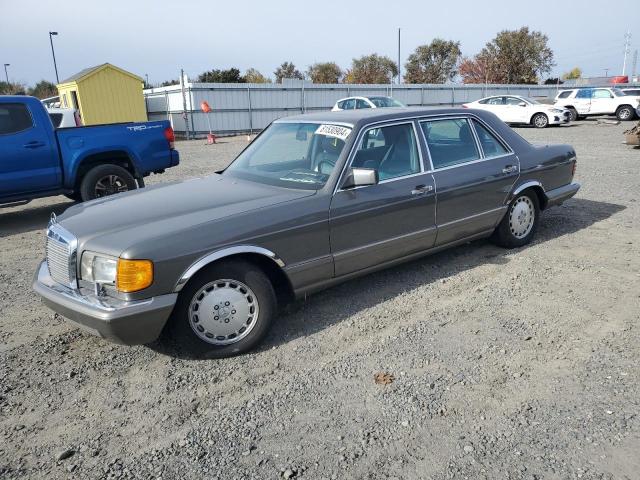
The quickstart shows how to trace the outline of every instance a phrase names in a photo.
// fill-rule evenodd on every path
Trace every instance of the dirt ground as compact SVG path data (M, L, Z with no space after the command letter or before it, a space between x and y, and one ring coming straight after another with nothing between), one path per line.
M601 125L589 120L571 126L541 130L521 128L517 131L532 142L571 143L578 153L577 180L584 185L574 200L544 213L534 244L508 252L482 240L340 285L297 304L282 315L263 347L250 354L226 360L198 361L172 357L148 347L124 347L84 334L43 306L31 289L32 274L44 253L44 230L51 211L60 212L72 204L64 197L42 199L18 208L0 209L0 478L283 479L640 479L640 203L640 150L622 144L624 125ZM204 175L228 163L247 141L238 136L207 147L202 141L178 142L183 164L148 182L163 182ZM390 373L394 380L386 386L374 382L375 373Z

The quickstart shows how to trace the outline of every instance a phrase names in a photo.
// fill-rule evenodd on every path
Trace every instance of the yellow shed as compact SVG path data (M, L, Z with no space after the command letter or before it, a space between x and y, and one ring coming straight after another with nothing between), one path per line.
M91 125L111 123L138 121L147 121L147 116L143 91L143 82L142 78L108 63L85 69L66 79L57 85L62 107L75 108L79 111L84 125Z

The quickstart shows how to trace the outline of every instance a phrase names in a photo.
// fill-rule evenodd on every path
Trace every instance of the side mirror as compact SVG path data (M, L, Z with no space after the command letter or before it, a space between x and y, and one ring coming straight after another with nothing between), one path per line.
M518 105L521 107L526 107L527 105L527 103L525 102L520 102Z
M374 185L379 183L378 171L376 169L360 168L350 168L348 173L342 185L341 189L349 189L362 186Z

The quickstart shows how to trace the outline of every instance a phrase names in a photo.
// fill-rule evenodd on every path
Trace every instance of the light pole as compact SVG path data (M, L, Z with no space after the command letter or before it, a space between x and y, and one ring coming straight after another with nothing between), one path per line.
M5 63L4 66L6 81L7 84L9 84L9 80L7 71L7 67L11 65L7 63Z
M54 48L53 44L52 37L58 35L58 32L54 32L50 31L49 34L53 60L56 77L56 83L59 84L59 80L57 67Z
M145 73L145 85L147 89L149 87L148 74Z

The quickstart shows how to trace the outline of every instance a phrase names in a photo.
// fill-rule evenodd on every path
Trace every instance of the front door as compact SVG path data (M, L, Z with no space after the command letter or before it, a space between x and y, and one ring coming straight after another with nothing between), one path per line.
M360 137L357 150L350 159L352 167L371 168L378 170L380 182L374 185L345 190L338 188L332 200L330 211L330 236L332 253L334 257L335 273L337 277L362 270L382 263L430 248L434 243L436 235L435 220L435 191L433 176L425 171L417 141L416 128L413 121L367 129Z
M24 103L0 103L0 164L0 198L19 194L35 193L42 191L54 189L59 186L60 178L60 170L57 153L47 133L53 128L47 116L48 125L39 125L37 119Z
M607 89L594 89L591 100L591 104L590 113L595 114L603 114L612 113L616 111L615 100L613 94Z
M515 154L485 125L476 119L464 118L447 118L422 121L421 126L424 132L434 169L433 173L437 190L437 210L436 214L438 230L436 245L442 245L493 229L505 211L505 200L519 174L519 163Z

